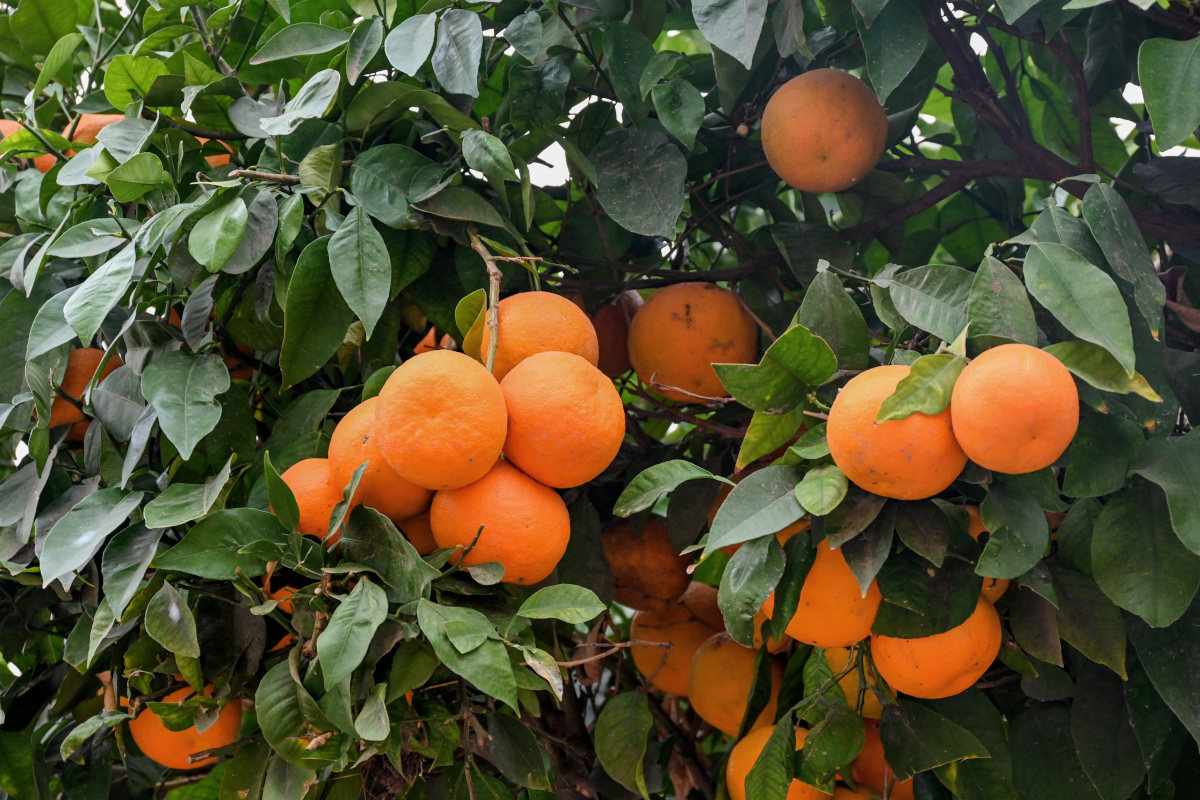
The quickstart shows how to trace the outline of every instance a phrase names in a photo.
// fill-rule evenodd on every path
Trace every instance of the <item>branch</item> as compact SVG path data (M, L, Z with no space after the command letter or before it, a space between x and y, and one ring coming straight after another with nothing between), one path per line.
M498 349L499 331L498 311L500 286L503 275L497 264L496 259L483 243L474 225L469 225L468 234L472 248L484 261L489 281L487 323L489 334L489 345L485 364L489 372L494 372L494 365L496 353Z
M254 170L239 169L229 172L229 178L247 178L251 180L255 180L290 185L295 185L301 182L300 177L279 173L273 173Z
M170 126L197 137L225 141L238 141L251 139L248 135L238 132L212 130L198 127L172 118L164 115L159 115L143 109L141 116L145 120L155 121L161 118Z
M204 18L200 14L198 6L192 5L189 10L206 52L220 71L228 77L236 77L236 72L216 49L212 43Z
M1054 38L1048 44L1051 50L1066 67L1071 74L1076 94L1076 111L1079 133L1079 156L1077 167L1080 172L1093 172L1096 168L1093 150L1093 141L1090 102L1088 98L1088 89L1082 64L1065 39L1065 34L1060 32L1060 36Z

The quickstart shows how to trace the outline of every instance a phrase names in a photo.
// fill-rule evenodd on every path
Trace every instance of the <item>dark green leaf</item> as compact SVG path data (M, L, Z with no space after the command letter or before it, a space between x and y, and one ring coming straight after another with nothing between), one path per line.
M317 654L321 664L326 692L351 675L362 662L375 631L387 616L387 599L382 589L371 582L368 576L363 575L348 597L338 605L331 616L327 625L316 640Z
M77 503L55 523L39 546L38 553L43 587L78 570L92 558L104 542L106 537L125 521L139 504L143 496L142 492L127 493L116 487L110 487L88 495Z
M523 602L517 612L518 616L534 619L555 619L572 624L586 623L602 613L606 608L591 590L582 587L567 585L545 587L537 591Z
M797 735L794 717L791 713L787 713L776 723L772 732L745 778L745 785L741 788L747 800L763 800L767 798L787 797L793 779L792 763L795 757Z
M848 765L862 749L866 739L864 721L850 705L832 697L823 697L818 702L817 710L822 713L820 721L810 729L802 750L803 757L798 776L803 782L825 789L834 789L833 780L838 770Z
M809 418L805 416L803 406L797 406L790 410L779 413L755 411L742 439L735 467L739 470L785 446L794 439Z
M1125 678L1126 626L1121 612L1107 597L1091 578L1068 568L1053 565L1054 586L1059 596L1058 625L1061 637L1089 658L1110 668L1120 677Z
M1141 781L1146 771L1137 739L1126 708L1124 688L1121 681L1109 671L1089 661L1083 661L1078 665L1074 697L1071 707L1071 734L1081 766L1102 800L1126 800Z
M1099 497L1117 491L1125 482L1131 461L1144 441L1141 430L1129 420L1106 414L1088 414L1081 418L1078 430L1072 442L1070 454L1071 464L1066 471L1063 481L1063 492L1070 497Z
M336 732L334 725L328 720L304 688L292 675L289 661L285 659L270 669L260 682L254 697L257 720L265 738L276 752L292 763L302 767L321 768L333 762L344 743L344 737ZM310 749L309 745L319 740L313 738L315 732L332 734L325 742Z
M350 186L362 209L386 225L400 228L415 227L417 218L410 210L409 203L427 198L440 187L443 171L434 162L412 149L399 144L387 144L368 149L355 160L350 176Z
M479 194L463 187L452 186L440 190L437 194L422 201L413 203L414 207L429 215L499 227L504 226L504 218Z
M101 572L103 578L104 600L114 618L120 619L128 604L135 594L144 575L155 554L163 531L134 524L113 536L104 550Z
M779 413L794 407L815 387L827 381L838 368L837 358L826 342L800 325L792 327L771 344L758 365L730 364L714 364L713 367L724 385L740 403L755 410Z
M1020 797L1029 800L1060 800L1066 797L1081 800L1100 800L1079 762L1071 737L1070 712L1067 707L1028 708L1013 721L1010 738L1015 786Z
M997 578L1014 578L1026 572L1042 558L1049 543L1049 526L1044 513L1033 494L1023 486L1013 481L999 481L992 484L981 508L984 524L989 534L987 545L980 556L977 571L980 575Z
M443 13L438 25L436 44L432 56L432 65L435 76L446 92L474 97L478 95L478 73L483 43L483 33L479 16L474 12L461 9L452 9Z
M888 762L895 772L898 780L905 780L916 773L963 759L989 757L988 751L971 732L923 704L899 697L896 704L888 704L884 708L880 726L880 734Z
M341 46L349 40L350 34L342 30L311 22L297 22L283 28L263 44L249 59L249 64L260 64L290 58L317 54L327 52Z
M735 641L744 646L751 646L754 638L753 617L762 607L768 596L775 588L783 574L785 563L783 551L774 536L766 536L746 543L735 552L726 569L719 588L717 601L728 630Z
M213 580L234 580L239 574L254 577L265 573L268 559L249 553L239 552L256 542L265 541L278 546L281 552L287 540L286 534L274 515L257 509L237 508L214 512L193 526L179 543L154 559L154 566L160 569L182 572Z
M63 307L63 314L71 327L83 342L90 342L107 315L116 305L126 290L135 270L136 253L133 245L128 245L89 276L66 301Z
M168 583L164 583L148 604L145 614L146 633L170 652L193 658L200 658L200 650L195 620L183 597Z
M422 631L445 667L474 685L482 691L515 709L518 705L516 680L504 644L495 639L489 639L465 656L450 641L444 629L446 618L443 613L444 607L422 598L417 605L417 617Z
M920 413L932 416L940 413L949 407L951 395L954 385L967 363L963 357L947 353L937 353L920 357L912 363L910 373L900 381L893 394L884 400L876 417L876 423L903 419L915 413Z
M677 459L657 464L640 472L622 492L614 505L614 512L617 516L626 517L654 506L662 496L687 481L704 478L720 480L732 486L732 481L720 477L697 465L687 461Z
M301 254L290 279L284 305L284 340L280 355L280 366L285 385L292 385L312 375L334 355L343 342L347 329L354 319L354 313L342 298L333 279L328 250L331 237L323 237L310 243Z
M73 32L78 18L79 9L77 4L71 0L21 0L10 13L9 24L22 49L29 55L48 53L60 38Z
M1200 482L1200 435L1189 435L1182 437L1158 438L1147 440L1133 461L1132 468L1136 473L1158 485L1166 495L1172 526L1179 539L1194 553L1200 553Z
M976 271L968 299L968 315L971 337L992 337L1036 346L1038 340L1036 323L1033 309L1023 285L1010 268L1000 261L990 256L985 258Z
M344 557L349 560L376 569L385 583L385 592L390 602L403 604L425 596L429 585L439 575L438 571L422 560L416 550L388 519L373 509L359 506L350 514L349 523L340 540Z
M647 750L647 737L655 726L645 694L634 691L626 691L609 698L600 710L594 733L596 755L607 773L625 788L642 796L645 800L649 800L645 773L644 760Z
M845 369L866 369L869 365L869 331L860 309L844 288L836 275L830 270L819 271L806 291L793 322L807 328L815 335L824 339L836 356L838 367Z
M328 242L328 254L333 279L346 303L362 322L368 339L382 314L390 292L391 264L383 239L362 209L354 207Z
M351 84L357 83L358 79L384 43L385 24L382 18L376 16L362 21L354 29L347 44L346 69L347 78Z
M801 476L799 470L792 467L774 466L755 472L736 485L719 509L713 521L704 551L706 556L716 550L729 545L737 544L774 533L801 519L806 514L796 498L795 487Z
M177 448L184 459L190 458L197 444L215 428L221 417L221 407L215 398L229 389L230 383L229 372L220 358L212 354L196 357L179 350L158 356L145 367L142 380L142 391L148 402L156 409L160 426L164 434Z
M749 70L751 66L755 50L767 11L767 0L697 0L693 5L693 15L702 34L714 46L727 53Z
M967 325L969 297L975 275L960 268L942 265L929 265L898 273L888 281L877 281L877 285L887 289L897 311L907 322L915 327L929 332L946 342L953 342Z
M1013 786L1012 760L1008 739L1007 721L983 692L970 689L958 695L930 703L929 707L968 730L988 749L989 757L959 761L938 770L937 777L962 800L1018 800Z
M677 220L683 208L687 162L683 155L664 133L653 130L639 131L622 129L605 135L589 155L597 172L597 197L604 210L620 225L627 230L644 235L673 238Z
M410 639L401 643L393 653L387 681L388 689L387 701L390 703L402 697L406 692L414 690L425 684L440 663L432 649L424 642L419 639Z
M705 109L705 101L699 90L692 83L676 77L669 82L654 85L651 91L651 98L659 120L671 135L675 136L689 150L693 148L697 132L702 125Z
M872 628L876 634L905 638L923 637L943 632L965 621L976 608L982 581L973 574L972 565L958 554L955 546L955 553L939 567L931 567L929 562L914 553L898 553L887 558L876 577L883 599Z
M231 457L218 473L199 485L178 483L169 485L163 492L148 503L144 510L146 524L154 528L171 528L202 517L210 510L222 493L229 478L232 461Z
M499 713L488 714L487 728L490 739L487 747L490 758L502 775L520 786L536 790L549 791L553 790L553 783L543 763L543 754L537 738L525 724L511 716Z
M213 272L220 270L238 248L246 231L248 213L245 203L238 195L230 195L229 199L202 218L196 225L189 236L188 243L189 251L195 260Z
M1149 39L1142 42L1138 52L1138 75L1160 152L1175 146L1191 135L1200 123L1200 70L1195 67L1200 61L1200 41L1193 40Z
M1200 668L1200 607L1193 605L1182 617L1169 627L1156 629L1145 624L1142 620L1130 617L1128 627L1129 639L1137 653L1138 659L1158 694L1194 738L1200 736L1200 697L1195 690L1194 676Z
M931 40L922 14L917 6L901 2L887 3L869 26L865 23L859 27L867 63L867 70L872 83L882 102L886 102L888 98L916 66Z
M1132 287L1135 303L1148 327L1153 338L1157 340L1163 321L1163 307L1165 300L1165 291L1130 210L1116 190L1107 184L1098 183L1092 186L1084 196L1083 214L1088 226L1104 253L1105 258L1119 278Z
M947 553L951 530L950 521L936 503L928 501L894 503L896 512L895 525L896 533L905 546L927 560L936 567L940 567Z

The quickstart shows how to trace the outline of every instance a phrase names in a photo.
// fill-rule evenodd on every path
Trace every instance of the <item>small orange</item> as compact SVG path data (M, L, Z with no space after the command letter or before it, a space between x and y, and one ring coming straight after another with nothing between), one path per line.
M599 354L598 367L606 376L617 377L629 371L632 366L629 358L628 343L629 327L634 316L644 302L641 295L633 290L626 290L614 302L602 304L591 317L599 341Z
M758 347L757 327L736 294L713 283L687 282L667 286L654 293L636 313L631 323L628 338L630 360L640 380L665 398L686 402L695 402L714 397L723 398L729 395L712 367L713 363L745 363L754 361Z
M436 329L431 327L423 338L414 348L414 354L419 354L438 349L446 349L451 347L453 343L452 337L448 334L443 334L440 340L435 340Z
M762 119L762 144L768 165L789 185L806 192L838 192L849 188L868 174L878 162L884 151L888 128L887 116L874 91L854 75L835 69L814 69L791 79L773 94L765 107Z
M899 500L916 500L933 496L950 486L966 464L967 458L954 436L949 408L935 415L916 413L902 419L877 423L875 419L882 404L909 373L908 365L890 365L872 368L855 376L841 389L830 409L826 430L827 441L834 461L848 479L866 491Z
M853 708L857 705L860 675L858 668L854 668L845 674L838 683L846 697L848 705ZM843 647L824 648L823 656L835 675L840 672L850 663L851 649ZM877 695L869 688L864 692L862 716L869 719L879 719L882 714L882 705ZM866 682L871 688L876 685L868 667L865 663L863 671L866 675Z
M1010 584L1010 580L1005 578L985 577L983 579L982 594L994 603L1005 593ZM978 506L965 506L969 519L968 533L973 539L978 540L979 536L987 530L982 520L981 512Z
M169 731L156 714L146 709L127 723L132 738L144 755L163 766L179 770L193 770L216 763L215 756L192 763L187 758L192 754L230 745L237 740L242 714L241 701L233 700L220 709L217 720L202 734L193 727L178 731ZM162 702L180 702L194 693L191 688L183 688L164 697ZM212 685L205 687L203 695L212 696Z
M570 534L570 520L565 503L555 491L539 483L505 461L497 461L486 476L462 488L440 491L434 497L430 514L433 536L439 548L471 545L478 533L478 542L463 560L468 565L498 561L504 568L503 582L522 584L539 583L550 575L565 552Z
M335 506L343 500L343 487L339 486L333 477L328 458L307 458L295 463L281 474L281 478L292 491L299 509L299 522L297 528L301 533L322 539L329 548L336 545L340 537L340 530L329 535L330 518Z
M736 735L749 704L754 676L755 650L739 645L727 633L721 632L711 637L700 646L693 657L688 677L688 696L693 710L709 724L731 736ZM769 701L754 723L753 728L772 725L776 716L778 695L784 676L784 668L779 661L772 659L770 666L772 681Z
M625 414L621 397L609 379L584 358L569 352L547 351L530 355L512 368L500 383L509 419L504 447L505 457L523 471L543 484L558 488L568 488L582 485L600 475L614 460L625 437Z
M639 672L650 680L651 684L662 691L681 697L688 697L688 677L693 657L702 644L721 630L695 617L676 604L665 604L651 609L637 611L631 620L630 641L667 644L669 648L651 644L636 644L630 647L632 657Z
M835 550L830 547L828 540L824 540L816 546L816 556L802 586L798 606L786 629L787 634L798 641L820 647L846 647L862 641L869 633L883 598L877 584L873 579L864 597L857 579L846 562L840 548ZM772 592L763 608L767 615L774 615L774 596Z
M718 631L724 629L725 625L723 615L718 606L718 589L710 584L692 580L677 602L684 606L693 616L709 625Z
M67 398L82 401L84 392L96 373L104 354L103 350L88 347L75 349L70 352L64 375L59 387L58 394L52 402L50 412L49 427L54 428L69 424L73 426L66 438L70 441L81 441L88 424L81 409ZM98 384L124 363L114 352L100 372L96 383Z
M412 517L397 522L397 526L421 556L427 555L437 549L430 524L430 514L427 510Z
M447 350L436 350L417 355L400 365L388 378L381 390L376 407L374 433L379 449L398 475L419 486L434 490L459 488L482 478L496 462L503 448L507 427L507 415L503 394L495 378L476 361L463 353Z
M986 469L1009 474L1020 474L1037 471L1053 464L1067 449L1078 427L1079 411L1078 391L1069 370L1053 355L1030 345L1011 343L991 348L972 360L961 373L953 389L950 408L954 434L967 457Z
M691 579L687 569L692 559L676 554L670 539L666 519L655 516L647 518L639 533L628 520L616 518L603 530L602 539L605 555L610 567L615 599L620 603L638 609L649 609L678 598L688 589Z
M975 611L963 623L944 632L929 636L909 639L877 635L872 636L871 651L876 670L892 689L918 698L937 699L953 696L972 686L984 673L999 654L1002 638L999 618L991 602L980 594Z
M229 164L231 160L232 149L227 142L221 141L220 143L228 153L206 156L205 159L210 167L216 167ZM206 144L210 140L203 137L197 137L197 141L202 145Z
M855 782L872 788L877 793L882 794L884 787L890 784L889 798L896 800L913 800L914 796L913 781L911 777L904 781L895 781L895 775L886 761L879 730L880 724L878 719L868 718L864 720L866 731L865 743L860 753L855 759L852 766L852 774Z
M748 776L773 732L774 728L767 726L753 729L731 749L726 765L726 781L730 800L746 800L747 795L746 782ZM793 777L784 800L823 800L831 795ZM807 733L806 729L796 728L796 751L802 749Z
M366 461L367 466L357 487L354 503L369 506L395 522L418 514L427 509L432 500L432 492L407 481L396 472L380 451L373 429L378 397L372 397L356 406L339 421L330 439L328 456L335 485L342 487L348 486L357 467Z
M560 351L574 353L594 366L598 363L599 347L595 329L585 313L567 298L549 292L533 291L513 295L500 301L498 308L499 339L494 361L494 373L497 380L501 380L519 363L533 354L548 351ZM491 340L491 327L484 326L479 358L485 363Z

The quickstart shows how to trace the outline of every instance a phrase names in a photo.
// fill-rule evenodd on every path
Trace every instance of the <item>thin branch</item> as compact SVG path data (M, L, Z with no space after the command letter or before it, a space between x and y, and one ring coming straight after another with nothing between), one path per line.
M203 128L163 115L159 115L144 109L141 115L143 119L153 121L161 119L172 127L197 137L225 141L238 141L247 140L252 137L239 132L222 131Z
M483 243L474 225L469 225L468 234L472 248L484 261L489 281L487 323L489 334L489 345L486 357L486 366L489 372L493 372L499 337L499 326L498 311L500 286L503 275L496 262L496 258Z
M1060 32L1060 36L1056 36L1048 43L1051 50L1067 68L1071 75L1075 87L1076 99L1076 114L1079 133L1079 155L1077 166L1080 172L1095 172L1095 160L1093 152L1093 140L1091 110L1086 79L1082 64L1065 39L1065 33Z
M230 66L213 44L204 19L201 15L197 5L192 5L189 10L206 52L220 71L228 77L236 76L235 70Z
M300 177L279 173L273 173L254 170L240 169L229 172L229 178L246 178L251 180L255 180L290 185L295 185L301 182Z

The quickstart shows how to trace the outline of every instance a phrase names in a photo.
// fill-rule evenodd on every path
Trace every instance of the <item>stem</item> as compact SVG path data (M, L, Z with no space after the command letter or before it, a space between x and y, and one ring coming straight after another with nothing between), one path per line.
M503 275L497 264L497 258L489 251L480 238L474 224L467 227L472 248L483 259L487 271L489 284L488 299L487 324L489 332L489 345L485 364L489 372L494 372L494 366L495 356L498 348L499 328L499 317L498 310L500 287ZM523 260L525 259L509 259L504 260Z
M301 181L299 177L278 173L273 173L254 170L240 169L229 172L229 178L246 178L250 180L254 180L289 185L298 185Z

